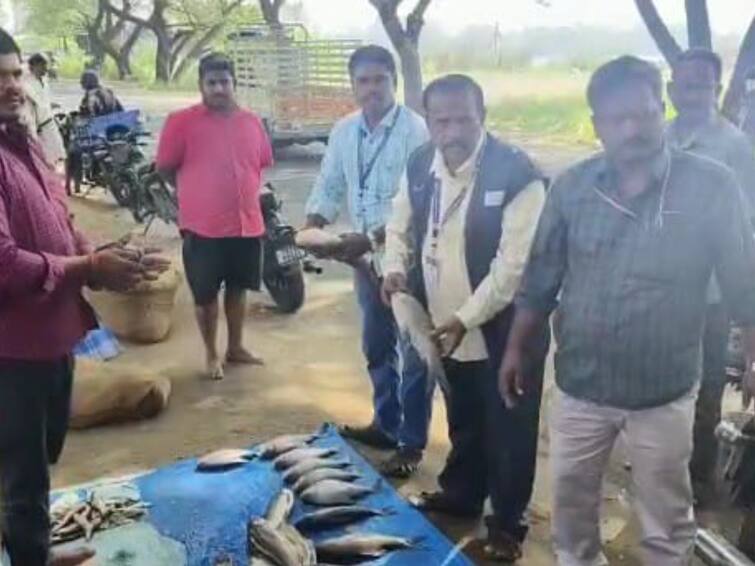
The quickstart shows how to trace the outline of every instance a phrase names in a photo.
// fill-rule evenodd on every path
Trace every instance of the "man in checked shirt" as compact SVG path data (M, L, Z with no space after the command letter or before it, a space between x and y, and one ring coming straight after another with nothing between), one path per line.
M595 129L605 151L569 169L554 184L546 201L516 303L517 311L499 376L499 388L509 406L524 402L530 385L523 369L531 336L554 309L559 308L555 320L557 393L551 415L552 517L553 546L560 566L592 566L607 563L601 548L599 522L602 478L617 436L624 432L634 481L633 496L643 532L641 544L645 565L682 566L690 562L696 533L689 468L695 405L701 374L701 345L710 276L716 274L728 310L744 330L748 364L743 386L747 405L755 391L755 244L735 174L714 161L667 147L665 140L661 74L653 65L628 55L605 64L593 74L587 92Z

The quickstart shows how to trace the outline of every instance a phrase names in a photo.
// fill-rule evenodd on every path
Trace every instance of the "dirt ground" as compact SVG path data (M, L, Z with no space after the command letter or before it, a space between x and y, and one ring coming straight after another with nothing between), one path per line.
M180 288L171 333L166 341L149 347L126 343L124 353L111 364L137 365L170 377L174 388L168 410L154 421L70 433L63 458L52 474L55 488L145 470L222 447L246 446L279 434L311 431L323 422L367 423L371 417L371 390L359 348L358 316L349 270L333 264L324 264L325 274L307 277L307 300L301 312L286 317L269 310L270 301L263 293L252 296L246 327L247 344L267 361L265 367L229 367L225 380L212 383L201 378L203 355L186 284ZM606 481L604 532L613 564L637 564L634 533L628 512L627 480L621 466L614 467ZM278 164L269 175L286 202L286 213L295 226L303 221L303 205L317 169L321 148L294 149L278 157ZM99 189L87 196L72 198L71 206L79 226L98 244L141 229ZM547 439L542 439L540 464L531 516L533 528L522 564L545 566L553 564L548 539ZM404 494L432 488L448 449L443 402L436 396L428 453L418 476L396 487ZM523 140L551 173L585 152L586 148L555 147ZM156 125L165 111L187 101L130 90L122 92L127 105L146 107ZM175 228L157 224L149 231L148 242L159 245L179 264L179 239ZM475 523L435 521L450 537L463 543L480 528ZM61 101L71 101L76 92L65 84L58 92ZM382 454L367 453L376 462Z

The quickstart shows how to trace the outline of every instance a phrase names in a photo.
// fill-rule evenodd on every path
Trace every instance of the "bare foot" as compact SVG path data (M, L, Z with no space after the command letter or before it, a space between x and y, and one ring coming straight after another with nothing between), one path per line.
M218 381L224 379L224 371L222 362L217 358L210 358L207 362L207 376L209 379Z
M79 566L90 560L95 555L95 551L92 549L81 547L64 551L60 550L51 552L49 562L49 566Z
M239 348L229 349L226 355L226 362L233 364L256 365L264 365L263 359L254 355L242 347Z

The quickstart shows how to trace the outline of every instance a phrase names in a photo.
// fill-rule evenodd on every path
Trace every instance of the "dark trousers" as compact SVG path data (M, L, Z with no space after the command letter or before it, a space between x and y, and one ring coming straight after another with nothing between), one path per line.
M57 462L63 447L69 418L73 375L73 358L66 358L55 362L0 362L0 499L1 503L0 526L3 543L13 566L46 566L48 558L50 532L49 515L49 492L50 482L48 464Z
M726 380L725 375L726 357L729 333L729 320L723 305L715 304L707 307L703 343L703 374L697 402L694 426L694 446L690 466L691 478L696 492L706 487L712 487L717 460L718 446L715 431L721 417L721 409ZM701 493L695 493L699 497Z
M445 365L450 391L445 394L451 450L439 479L440 487L462 505L482 509L485 499L490 496L493 516L485 518L489 529L501 530L523 541L528 531L524 516L532 495L536 465L539 417L544 358L533 368L530 383L537 383L536 390L530 392L515 409L508 409L500 397L497 386L497 373L488 362L459 362L447 359Z

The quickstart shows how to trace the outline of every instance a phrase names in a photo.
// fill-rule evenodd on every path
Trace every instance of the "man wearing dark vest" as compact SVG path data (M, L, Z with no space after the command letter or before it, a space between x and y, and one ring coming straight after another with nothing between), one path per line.
M420 495L414 503L419 509L464 516L479 516L486 498L491 497L493 515L487 519L489 535L484 550L488 558L511 561L521 558L521 544L528 530L522 518L531 497L535 468L540 397L509 411L496 393L496 375L513 313L511 305L523 271L545 196L544 179L525 153L488 135L484 130L485 108L481 88L467 76L451 75L430 83L423 97L432 142L420 148L410 157L404 184L397 195L388 229L383 294L386 301L396 292L409 292L426 307L435 327L434 337L440 347L449 388L445 392L451 451L439 480L441 491ZM547 343L546 335L532 359L532 379L541 383Z

